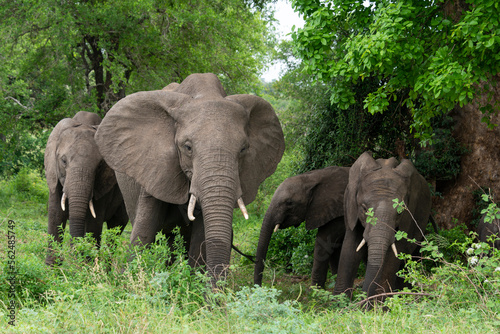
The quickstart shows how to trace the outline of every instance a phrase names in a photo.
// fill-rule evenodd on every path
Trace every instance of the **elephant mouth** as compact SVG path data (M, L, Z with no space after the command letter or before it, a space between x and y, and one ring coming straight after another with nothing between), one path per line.
M60 204L61 206L62 211L65 211L66 209L66 202L68 197L67 196L65 192L64 192L62 196ZM96 215L93 203L92 196L89 202L89 209L94 219L95 217L96 219Z
M196 205L197 199L195 195L191 194L188 205L187 214L188 218L190 221L194 221L196 219L194 215L194 210ZM248 212L245 205L243 200L240 196L237 201L238 206L240 209L244 217L248 220L249 218Z
M391 244L391 248L395 256L398 257L398 253L397 248L394 242ZM356 251L357 252L366 244L366 240L363 238L359 245L357 246Z

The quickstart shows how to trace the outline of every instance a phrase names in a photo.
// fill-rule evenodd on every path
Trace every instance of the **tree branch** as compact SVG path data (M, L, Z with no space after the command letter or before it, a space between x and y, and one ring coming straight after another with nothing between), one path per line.
M367 298L355 304L358 305L362 305L368 301L375 298L391 296L398 295L406 295L425 296L433 296L432 294L426 293L406 292L402 291L404 292L391 292L374 295Z
M29 109L28 107L23 105L20 101L10 96L6 96L8 97L5 97L5 99L10 99L12 100L17 104L26 110Z

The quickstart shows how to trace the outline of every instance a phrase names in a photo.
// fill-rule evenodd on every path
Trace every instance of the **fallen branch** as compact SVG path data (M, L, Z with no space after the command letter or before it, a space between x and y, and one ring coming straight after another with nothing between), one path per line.
M392 296L397 295L406 295L425 296L433 296L433 295L428 293L408 292L402 291L404 292L391 292L374 295L367 298L355 304L360 305L362 305L368 301L375 298Z

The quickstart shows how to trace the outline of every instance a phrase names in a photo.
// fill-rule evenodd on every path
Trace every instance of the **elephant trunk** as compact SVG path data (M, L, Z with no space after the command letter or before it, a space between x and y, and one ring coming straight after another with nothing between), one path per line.
M385 288L385 282L380 278L384 276L384 268L386 265L384 262L391 245L394 241L394 235L389 228L373 227L375 228L371 231L368 243L368 255L365 279L363 287L363 291L367 291L367 296L372 296L378 294L381 288ZM376 224L382 224L380 221ZM390 255L394 256L391 251Z
M266 213L263 222L260 233L257 251L256 256L256 261L254 269L254 284L262 285L263 273L264 267L264 263L267 254L268 248L273 232L275 226L274 221L271 217L271 209L269 208Z
M85 236L87 216L89 209L89 202L92 196L94 181L94 176L91 171L79 168L68 170L64 189L68 189L71 191L65 192L68 199L69 207L70 235L73 237L81 237Z
M212 285L214 288L217 281L226 279L227 271L229 266L232 240L232 225L233 211L236 202L238 185L237 178L238 166L227 166L229 161L236 161L229 157L221 155L214 155L210 160L205 162L203 169L205 173L197 179L193 177L193 184L198 185L197 189L191 189L196 192L195 196L199 198L203 214L205 229L206 257L207 268L212 278Z

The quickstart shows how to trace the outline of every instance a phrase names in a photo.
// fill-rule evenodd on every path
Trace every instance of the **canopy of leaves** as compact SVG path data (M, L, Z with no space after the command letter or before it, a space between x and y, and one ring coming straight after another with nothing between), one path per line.
M462 105L471 101L480 94L491 93L491 85L500 68L500 4L494 0L395 0L370 1L368 6L364 0L292 0L293 7L306 19L304 27L293 32L292 36L296 54L303 60L305 70L321 82L333 82L330 96L331 102L344 109L356 103L356 84L370 77L378 79L380 84L364 98L364 106L371 114L388 111L391 100L408 109L412 116L411 130L425 143L432 140L432 118L445 114L458 104ZM496 112L498 106L490 99L483 107L486 122L488 113Z
M266 5L271 0L201 0L197 1L145 0L88 0L80 1L32 0L0 1L0 145L10 152L14 151L18 131L33 131L53 126L62 118L74 115L79 110L95 111L103 116L117 100L135 91L160 89L172 82L180 82L191 73L210 72L217 74L229 93L251 91L260 84L259 77L270 55L274 41L271 12L267 12Z

